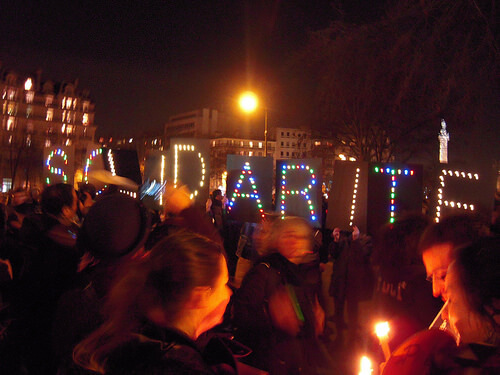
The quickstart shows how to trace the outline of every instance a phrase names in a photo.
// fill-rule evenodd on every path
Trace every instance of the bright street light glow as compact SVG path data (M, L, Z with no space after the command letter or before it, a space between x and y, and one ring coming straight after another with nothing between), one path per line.
M243 111L248 112L254 112L258 105L258 99L256 95L252 92L248 91L246 92L245 92L241 95L239 100L239 104Z

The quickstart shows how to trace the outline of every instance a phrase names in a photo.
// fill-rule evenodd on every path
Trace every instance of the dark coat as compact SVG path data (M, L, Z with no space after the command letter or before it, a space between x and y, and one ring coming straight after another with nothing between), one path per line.
M290 262L280 254L274 253L264 258L249 271L245 277L240 288L234 296L233 321L235 328L235 338L252 349L253 353L245 359L248 364L267 371L271 374L283 374L312 373L314 366L323 364L321 345L315 337L313 304L317 295L319 276L318 262L314 265L310 263L297 265ZM275 327L268 312L268 300L277 290L286 285L291 286L295 292L296 296L304 317L304 323L299 333L295 338Z
M175 375L190 374L210 375L219 374L237 374L236 363L231 353L220 340L214 339L208 343L204 350L200 350L195 342L182 333L172 329L150 328L146 329L134 340L120 347L111 353L106 364L107 369L106 374L112 375L117 374L151 375L160 374L164 375L169 374Z
M329 251L333 259L333 266L332 277L329 292L335 299L358 301L369 300L372 296L374 281L374 277L370 262L370 257L372 248L370 237L363 236L358 239L353 241L349 238L341 239L340 242L331 242Z

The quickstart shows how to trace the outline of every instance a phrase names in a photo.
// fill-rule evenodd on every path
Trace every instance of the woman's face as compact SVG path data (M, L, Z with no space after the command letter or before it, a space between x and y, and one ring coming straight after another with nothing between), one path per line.
M215 284L208 292L205 309L205 315L201 322L200 333L207 331L222 322L224 312L229 301L232 293L231 289L227 286L229 279L227 265L224 256L220 255L220 269L219 276Z
M299 263L304 256L312 252L311 234L311 230L305 226L293 225L283 230L278 242L278 252L293 263Z
M466 343L477 342L483 342L486 340L483 320L480 315L471 309L466 298L465 292L460 281L457 266L453 262L449 267L445 282L445 287L448 299L448 319L452 326L460 335L460 342Z

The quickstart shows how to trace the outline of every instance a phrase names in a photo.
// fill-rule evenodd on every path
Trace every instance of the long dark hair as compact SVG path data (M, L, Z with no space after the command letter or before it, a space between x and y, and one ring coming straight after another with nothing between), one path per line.
M470 309L483 318L488 324L491 329L489 331L488 343L496 345L500 345L500 325L498 319L500 312L500 237L486 237L474 243L455 250L455 263L461 285L464 291Z
M103 309L105 321L99 328L76 346L73 354L74 362L87 369L104 374L107 356L116 348L134 339L143 323L148 320L147 314L151 309L159 307L164 311L170 322L174 323L182 311L184 304L189 297L192 289L198 286L214 286L220 272L220 258L224 253L223 248L218 244L203 236L185 231L180 231L161 240L141 261L133 260L123 266L112 286Z

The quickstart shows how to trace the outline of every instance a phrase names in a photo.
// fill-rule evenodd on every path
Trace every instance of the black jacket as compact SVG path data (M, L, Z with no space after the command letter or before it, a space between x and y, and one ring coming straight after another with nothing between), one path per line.
M106 374L112 375L116 374L127 375L149 374L153 375L160 374L164 375L169 374L175 375L190 374L210 375L219 374L236 374L236 363L233 356L223 343L216 338L212 339L206 346L203 351L198 348L195 342L182 333L172 329L161 329L157 327L148 327L132 341L120 347L111 353L106 364L107 369Z

